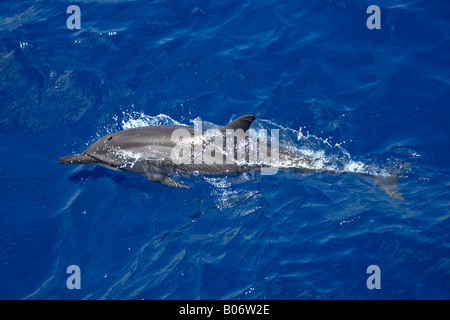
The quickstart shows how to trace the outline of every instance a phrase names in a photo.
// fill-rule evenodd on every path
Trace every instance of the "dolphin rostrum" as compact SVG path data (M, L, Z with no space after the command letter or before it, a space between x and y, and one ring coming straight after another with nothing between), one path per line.
M266 132L261 136L255 138L249 134L249 128L256 117L252 115L245 115L236 119L220 129L211 129L204 132L197 125L191 126L176 125L166 126L149 126L133 128L106 135L97 140L82 153L63 157L59 159L59 163L78 164L92 164L106 167L115 170L139 173L149 180L170 186L181 188L190 188L173 179L173 175L220 175L243 172L250 170L260 170L262 174L274 174L279 169L293 169L303 171L314 171L340 173L325 166L317 168L313 159L284 147L278 145L278 129L272 130L270 142L266 141ZM371 177L384 190L392 197L398 199L403 199L396 187L397 183L397 178L393 175L386 178Z

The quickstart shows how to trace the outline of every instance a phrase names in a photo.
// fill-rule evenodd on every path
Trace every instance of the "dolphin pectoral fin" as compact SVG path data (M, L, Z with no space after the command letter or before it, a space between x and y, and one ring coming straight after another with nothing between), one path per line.
M174 179L166 175L153 173L141 173L143 176L149 180L160 183L166 185L179 188L187 188L189 189L190 187L184 185L178 182Z
M245 132L248 130L251 124L256 118L255 116L251 115L245 115L240 117L229 123L221 129L220 130L225 133L227 129L232 129L234 130L241 129Z

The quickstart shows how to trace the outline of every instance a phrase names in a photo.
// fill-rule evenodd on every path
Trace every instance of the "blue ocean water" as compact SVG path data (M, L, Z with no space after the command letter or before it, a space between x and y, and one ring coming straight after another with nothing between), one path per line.
M450 128L450 3L446 1L407 0L393 1L316 0L312 1L143 1L123 0L67 2L62 1L1 1L0 6L0 135L2 190L0 194L0 299L450 299L450 152L449 148ZM100 167L59 165L59 157L80 152L103 134L137 126L180 123L190 125L196 117L220 126L243 114L256 114L255 128L280 128L282 142L310 153L316 159L344 169L342 174L280 172L270 177L251 172L239 175L184 178L192 189L177 189L150 182L138 175L110 171ZM367 173L395 170L404 201L392 198L372 181L355 173L360 168ZM66 9L71 3L80 7L81 29L68 29ZM380 7L381 29L368 29L366 8L374 3ZM68 290L66 269L72 265L80 266L81 289ZM379 266L381 289L368 289L369 265Z

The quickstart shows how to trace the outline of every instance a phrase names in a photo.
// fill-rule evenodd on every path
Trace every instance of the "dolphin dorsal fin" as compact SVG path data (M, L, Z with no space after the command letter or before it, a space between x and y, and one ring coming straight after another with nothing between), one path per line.
M251 115L244 115L227 124L227 125L220 129L222 132L226 132L227 129L231 129L235 130L237 129L241 129L245 132L248 130L251 124L256 118L255 116Z

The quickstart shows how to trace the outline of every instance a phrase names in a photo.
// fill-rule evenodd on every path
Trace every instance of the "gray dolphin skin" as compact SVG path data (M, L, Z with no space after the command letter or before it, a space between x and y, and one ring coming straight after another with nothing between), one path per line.
M96 141L81 154L71 155L60 158L59 162L63 164L92 164L106 167L110 169L138 173L152 181L171 186L182 188L189 188L169 176L173 174L190 175L216 175L243 172L249 170L249 166L240 164L235 161L231 163L206 163L202 162L178 163L173 162L173 149L177 146L177 142L172 136L177 129L194 136L194 126L150 126L133 128L106 135ZM246 115L240 117L223 127L220 132L225 134L226 130L241 130L246 133L256 116ZM188 141L188 148L193 150L195 142Z
M106 135L97 140L82 153L63 157L58 160L63 164L93 164L115 170L138 173L150 180L166 185L181 188L190 188L173 179L174 175L192 176L197 175L224 175L252 170L261 170L262 174L265 169L275 168L275 172L279 169L287 170L325 172L337 174L342 173L325 166L317 168L313 159L284 147L278 145L278 141L260 144L260 140L255 144L255 138L249 136L249 128L256 117L252 115L244 115L227 124L213 135L209 136L194 126L173 125L169 126L150 126L133 128ZM372 181L376 184L394 199L404 200L402 196L397 190L397 179L396 175L381 177L355 173ZM231 140L227 140L229 132L241 132L240 139L235 136ZM213 157L216 161L205 161L205 155ZM254 153L258 155L257 160L251 157ZM184 155L184 161L180 161L180 154ZM212 141L217 142L213 148L207 147L213 145ZM225 146L231 144L231 149ZM275 143L276 149L272 149Z

